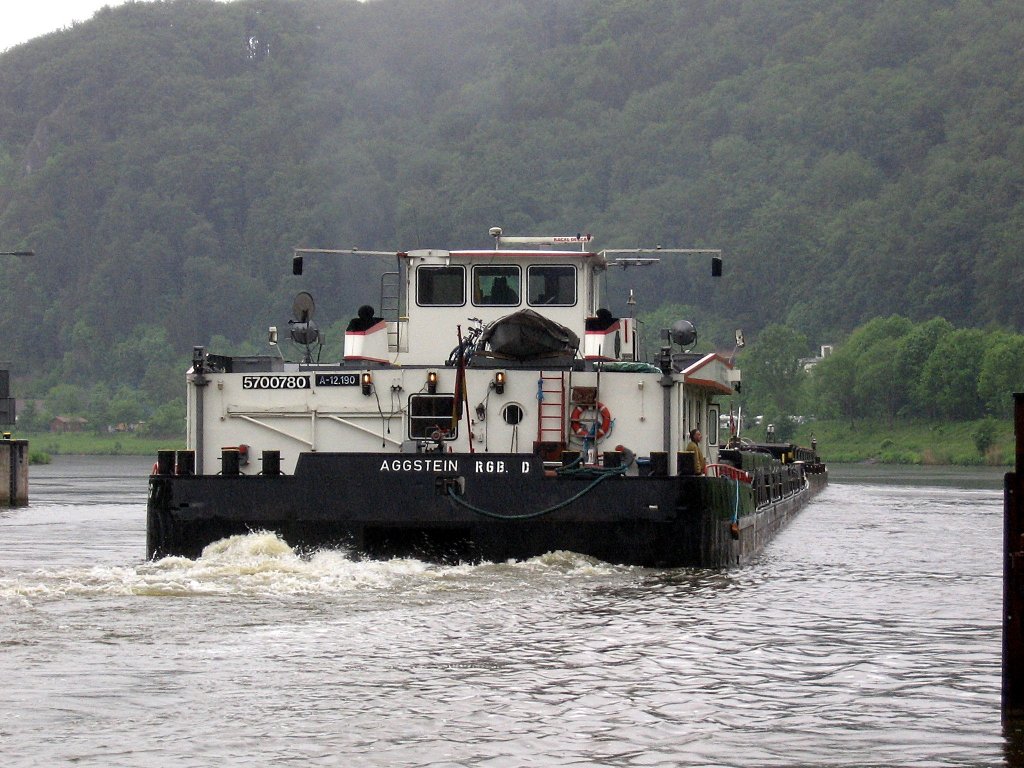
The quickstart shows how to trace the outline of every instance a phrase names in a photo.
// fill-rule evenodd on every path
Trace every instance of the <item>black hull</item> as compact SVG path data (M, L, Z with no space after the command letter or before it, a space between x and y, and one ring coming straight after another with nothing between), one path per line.
M824 472L806 475L807 480L754 511L750 489L725 478L600 475L552 476L539 458L517 454L359 454L315 453L301 455L294 476L197 476L153 475L150 479L147 527L147 554L151 559L171 555L197 557L209 543L229 536L263 530L277 533L291 546L303 549L342 547L371 558L410 556L431 560L477 562L527 558L558 550L574 551L611 563L652 567L719 567L743 563L753 557L826 481Z

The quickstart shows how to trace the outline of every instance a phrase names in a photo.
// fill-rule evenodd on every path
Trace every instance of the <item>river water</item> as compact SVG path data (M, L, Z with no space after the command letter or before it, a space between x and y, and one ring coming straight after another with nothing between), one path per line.
M144 561L146 478L153 459L57 457L52 465L31 467L29 507L0 511L0 763L4 766L289 766L976 766L1017 765L999 724L1002 472L935 468L835 467L830 485L750 566L728 571L619 568L563 552L524 562L441 568L411 560L355 563L339 551L299 558L274 537L250 535L210 548L199 560Z

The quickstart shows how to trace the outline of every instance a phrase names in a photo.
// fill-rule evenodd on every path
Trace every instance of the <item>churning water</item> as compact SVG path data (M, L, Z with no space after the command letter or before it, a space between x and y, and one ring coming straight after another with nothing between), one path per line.
M198 559L144 560L146 479L151 459L65 458L31 470L30 507L0 511L0 757L4 766L613 766L980 766L1016 764L999 725L1002 473L937 469L835 468L832 483L749 567L730 571L645 569L613 566L564 552L524 562L445 567L408 560L357 563L338 551L299 557L272 535L251 535L217 543Z

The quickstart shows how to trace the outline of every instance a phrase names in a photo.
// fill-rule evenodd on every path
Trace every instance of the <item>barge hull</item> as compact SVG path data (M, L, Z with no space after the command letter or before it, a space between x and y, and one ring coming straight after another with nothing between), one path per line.
M470 562L524 559L559 550L572 551L612 563L651 567L720 567L745 562L757 554L823 483L824 476L809 474L799 488L754 510L750 487L722 478L686 476L640 477L607 472L562 474L546 471L541 458L519 454L451 454L421 455L312 453L300 455L294 475L154 475L150 478L147 523L147 555L198 557L209 543L234 535L270 530L298 549L346 548L356 556L381 557L409 556L442 562Z

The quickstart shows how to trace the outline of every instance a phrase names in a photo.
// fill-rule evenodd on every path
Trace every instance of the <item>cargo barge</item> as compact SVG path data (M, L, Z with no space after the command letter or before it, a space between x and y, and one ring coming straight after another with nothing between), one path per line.
M600 276L614 266L660 266L679 258L710 256L712 278L722 274L722 254L710 249L591 250L592 236L507 237L494 228L494 249L373 252L381 260L380 295L354 313L346 333L343 359L318 363L321 338L309 293L298 293L288 335L301 353L291 362L281 354L229 357L196 346L187 379L187 450L160 452L148 485L147 555L196 557L212 541L247 532L272 531L299 549L344 548L357 557L411 556L449 562L524 559L560 549L614 563L652 567L721 567L745 563L827 482L827 469L814 450L787 444L753 444L723 425L726 403L742 379L730 356L697 350L694 326L683 320L664 330L656 359L644 361L638 321L608 312ZM295 250L292 274L303 275L306 260L346 257L359 251ZM267 340L280 350L275 328Z

